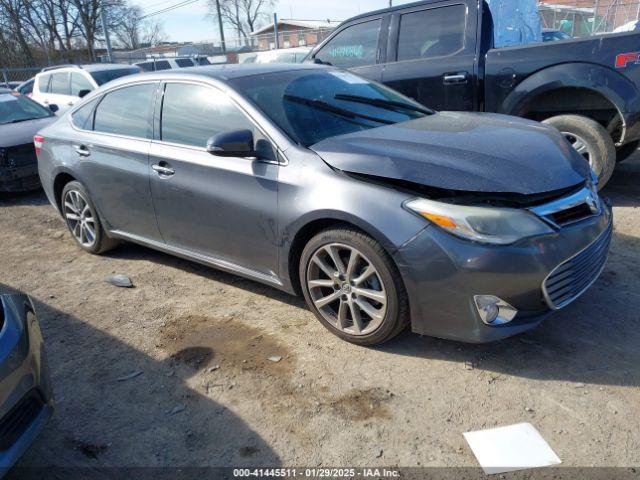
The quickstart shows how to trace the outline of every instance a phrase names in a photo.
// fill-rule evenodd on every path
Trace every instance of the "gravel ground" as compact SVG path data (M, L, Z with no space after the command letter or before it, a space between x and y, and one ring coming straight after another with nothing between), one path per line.
M103 257L84 254L74 244L63 223L41 193L0 198L0 286L29 293L36 305L48 350L57 400L55 415L19 466L103 467L160 466L477 466L462 432L528 421L538 429L567 466L640 466L640 368L640 155L620 165L604 192L615 203L615 231L610 260L601 278L581 299L532 332L494 344L477 346L421 337L408 332L381 348L360 348L341 341L327 332L298 299L256 283L133 245L125 245ZM107 284L104 279L115 272L131 276L136 288L124 289Z

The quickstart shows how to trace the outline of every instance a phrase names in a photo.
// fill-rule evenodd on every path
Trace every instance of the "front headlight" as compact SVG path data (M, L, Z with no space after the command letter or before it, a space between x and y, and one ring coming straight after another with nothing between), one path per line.
M526 237L550 233L554 232L549 226L529 211L519 209L466 206L451 204L419 198L406 203L405 206L448 232L465 239L485 243L503 245L513 243Z

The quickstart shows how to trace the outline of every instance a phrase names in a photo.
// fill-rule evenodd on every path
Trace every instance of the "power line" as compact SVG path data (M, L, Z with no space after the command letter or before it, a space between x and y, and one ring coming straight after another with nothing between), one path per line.
M139 17L140 20L153 16L164 13L183 7L201 1L199 0L184 0L176 4L169 6L157 11Z

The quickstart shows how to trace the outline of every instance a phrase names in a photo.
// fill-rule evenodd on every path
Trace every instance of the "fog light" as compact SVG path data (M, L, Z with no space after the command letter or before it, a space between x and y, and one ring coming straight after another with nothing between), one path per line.
M511 322L515 317L517 313L517 310L505 301L495 296L487 295L474 295L474 301L480 317L485 324L494 326Z

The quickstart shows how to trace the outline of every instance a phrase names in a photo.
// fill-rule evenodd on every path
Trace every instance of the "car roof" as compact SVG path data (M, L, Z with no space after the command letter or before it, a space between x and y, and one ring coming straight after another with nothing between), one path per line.
M84 70L90 73L92 72L114 70L118 70L126 68L135 68L135 65L124 64L104 63L97 63L93 64L73 65L62 65L58 66L48 67L39 73L49 73L58 71L69 70Z
M227 80L244 77L274 73L292 71L321 70L328 70L330 67L312 64L283 64L274 63L270 64L236 64L214 65L194 67L190 67L177 70L164 70L160 72L150 72L142 74L149 78L168 79L175 77L183 76L186 74L200 76L204 76L216 79Z

